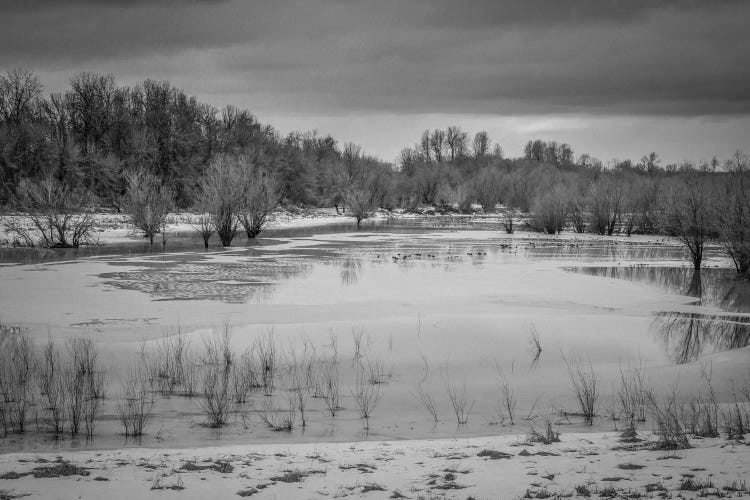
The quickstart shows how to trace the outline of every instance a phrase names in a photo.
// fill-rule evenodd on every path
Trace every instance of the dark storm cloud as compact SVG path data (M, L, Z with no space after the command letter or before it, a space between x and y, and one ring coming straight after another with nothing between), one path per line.
M442 112L508 114L567 112L606 114L687 115L745 114L750 112L750 91L745 83L750 79L750 41L745 20L750 18L750 1L645 0L505 1L296 0L247 2L243 0L67 1L35 0L23 8L4 9L5 29L0 32L0 67L24 66L40 71L104 70L127 76L169 78L188 91L230 102L237 96L248 95L249 105L304 113L370 111L413 113Z

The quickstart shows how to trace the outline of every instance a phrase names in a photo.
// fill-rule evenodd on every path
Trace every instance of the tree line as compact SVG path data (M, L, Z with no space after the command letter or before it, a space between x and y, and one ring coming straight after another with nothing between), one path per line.
M276 206L333 206L354 216L358 224L379 208L418 211L427 205L445 213L501 210L506 230L512 232L519 213L531 214L529 224L538 230L553 234L564 229L602 234L659 233L682 237L695 265L700 266L705 241L720 239L742 274L750 269L750 237L746 228L750 206L747 155L738 151L727 160L663 165L657 153L648 153L639 160L611 160L606 164L586 153L576 153L570 144L530 139L519 158L507 158L499 143L493 143L486 130L470 134L457 126L424 131L411 147L403 148L394 165L366 155L360 146L310 132L294 132L283 136L271 126L259 122L249 111L230 106L218 110L166 82L147 80L132 87L117 85L114 76L83 72L71 77L69 90L45 96L37 75L18 68L0 76L0 204L21 212L36 214L34 225L46 246L74 246L83 241L91 221L84 215L93 207L129 212L138 228L150 239L161 233L169 209L192 209L201 215L199 229L206 245L214 233L227 246L240 228L253 238L261 231L268 213ZM29 227L9 227L18 232L22 244Z

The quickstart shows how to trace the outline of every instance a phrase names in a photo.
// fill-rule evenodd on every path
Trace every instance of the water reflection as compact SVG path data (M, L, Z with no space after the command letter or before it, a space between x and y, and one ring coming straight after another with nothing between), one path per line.
M750 345L750 317L725 315L707 315L699 313L668 312L659 314L655 319L652 327L663 342L667 352L674 362L680 364L697 360L702 355L734 349L742 348Z
M362 260L350 258L343 261L341 265L340 278L341 284L344 286L350 286L354 285L358 282L362 267Z
M648 284L652 286L656 286L670 293L685 295L696 298L699 305L706 305L715 306L731 312L750 312L750 284L747 280L737 279L735 271L728 269L718 269L712 268L695 271L691 268L679 267L650 267L642 266L620 267L605 267L589 267L571 268L570 271L601 277L621 279Z

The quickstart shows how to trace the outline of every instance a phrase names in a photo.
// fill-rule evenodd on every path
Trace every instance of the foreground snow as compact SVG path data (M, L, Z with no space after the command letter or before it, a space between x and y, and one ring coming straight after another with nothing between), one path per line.
M728 442L720 438L694 441L692 449L673 452L655 451L642 442L637 447L621 443L616 433L562 434L561 442L550 445L528 444L524 436L511 436L442 440L235 446L167 450L139 449L32 454L28 453L0 455L0 499L24 496L44 498L138 498L149 496L184 498L229 498L237 495L258 498L506 498L566 496L616 497L620 498L724 496L750 498L745 482L750 472L750 446L742 442Z

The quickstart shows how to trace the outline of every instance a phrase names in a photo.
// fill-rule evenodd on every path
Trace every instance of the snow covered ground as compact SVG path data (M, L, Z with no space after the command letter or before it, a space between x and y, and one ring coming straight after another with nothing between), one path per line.
M622 443L616 433L561 434L561 442L548 445L527 443L527 436L512 436L442 440L231 446L185 449L136 449L31 454L27 453L0 455L0 498L152 498L232 498L237 496L265 499L320 498L559 498L563 497L624 498L719 497L750 498L747 481L750 477L750 446L743 442L728 442L719 438L694 441L691 449L676 451L652 450L647 442L635 446Z

